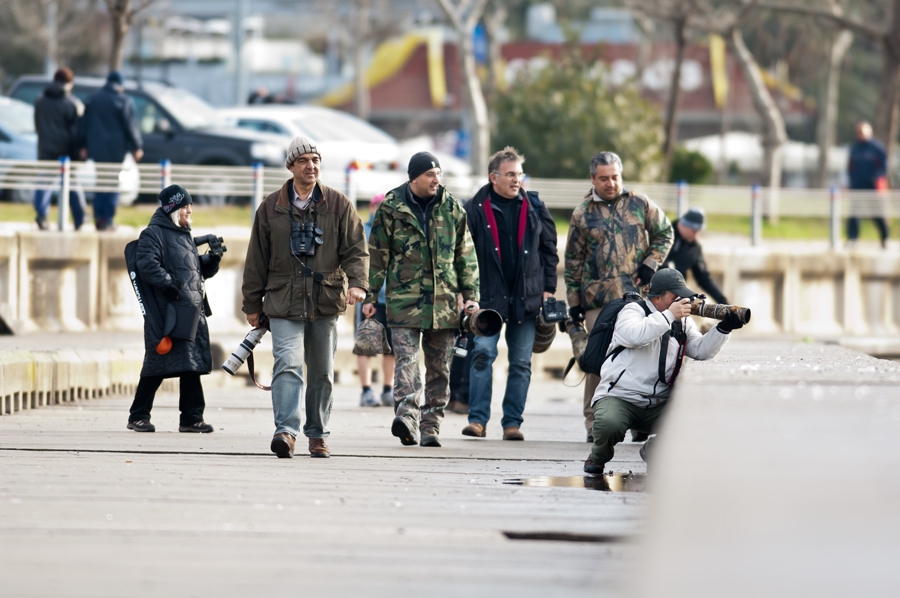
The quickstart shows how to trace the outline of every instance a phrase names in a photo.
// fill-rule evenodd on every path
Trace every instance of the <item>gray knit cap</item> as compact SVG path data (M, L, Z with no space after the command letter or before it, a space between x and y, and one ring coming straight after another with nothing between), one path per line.
M288 149L285 162L285 166L289 169L291 166L301 155L310 153L317 154L321 160L322 156L314 142L308 138L303 136L297 136L292 141Z

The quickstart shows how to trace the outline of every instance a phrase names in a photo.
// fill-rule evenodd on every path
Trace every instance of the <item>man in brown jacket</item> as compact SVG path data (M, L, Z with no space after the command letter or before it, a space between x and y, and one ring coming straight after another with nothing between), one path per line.
M337 340L336 322L347 306L363 301L366 297L369 260L363 225L354 207L345 195L324 185L318 180L321 156L314 142L304 137L297 137L291 142L285 165L293 175L281 188L267 197L257 211L251 233L243 277L243 310L251 326L268 325L272 334L274 365L272 388L275 430L270 449L280 458L292 457L300 425L300 398L305 392L306 416L303 432L308 440L311 457L327 457L331 454L325 440L330 433L327 426L333 402L334 358ZM269 318L267 323L260 320L263 313Z

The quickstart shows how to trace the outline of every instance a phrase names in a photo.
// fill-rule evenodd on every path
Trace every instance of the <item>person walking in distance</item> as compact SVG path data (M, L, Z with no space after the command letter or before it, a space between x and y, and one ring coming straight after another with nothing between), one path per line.
M441 183L441 169L437 158L428 152L419 152L411 157L408 167L409 181L390 191L376 213L369 242L371 261L369 276L370 291L363 309L365 317L374 317L377 294L385 285L387 326L391 328L395 365L395 416L390 431L404 445L420 444L427 447L440 447L440 426L449 397L449 372L454 340L459 330L459 310L460 294L463 309L478 310L478 266L467 224L466 212ZM425 364L424 406L418 405L423 389L418 363L420 342Z
M502 427L504 440L525 440L520 429L531 376L531 360L536 328L536 320L544 300L556 292L558 259L556 226L548 209L535 193L522 190L524 156L519 155L516 149L508 146L492 156L488 164L489 180L465 206L477 257L480 276L480 308L497 310L503 318L508 355L508 374L502 406L503 410ZM492 397L493 364L498 355L499 333L492 336L474 337L470 375L468 423L461 432L465 436L485 437Z
M672 225L661 208L648 197L623 188L621 159L615 153L604 151L593 156L590 165L592 187L572 213L566 248L564 277L570 316L574 322L584 322L589 332L603 306L611 300L623 297L626 292L640 292L663 262L673 243ZM590 403L599 379L591 374L586 376L583 398L584 424L591 442L593 413Z
M108 74L105 86L89 98L79 130L81 145L80 158L107 163L121 163L129 153L139 162L143 156L143 141L135 113L134 101L124 93L124 79L119 71L113 71ZM112 230L119 198L119 192L98 192L94 194L93 206L95 226L98 231Z
M292 175L278 190L268 195L257 210L251 231L243 276L243 310L251 327L257 327L264 312L267 316L272 336L274 367L271 385L275 430L269 449L280 458L290 458L294 455L295 441L300 432L300 401L305 396L306 420L302 428L312 457L326 458L331 455L325 439L331 434L328 425L333 402L334 360L337 343L337 319L348 307L364 300L367 288L368 256L363 225L355 208L344 194L323 184L319 179L322 156L315 142L299 135L290 143L285 164Z
M62 157L78 159L77 142L79 120L84 113L84 106L80 100L72 94L74 75L70 69L64 67L58 69L54 75L52 83L46 88L35 102L34 111L35 128L38 136L38 160L56 160ZM34 197L34 204L38 228L45 231L48 227L47 216L53 192L49 189L36 189ZM68 197L75 230L79 230L83 223L86 206L83 190L74 183Z
M884 147L878 140L874 139L871 125L864 120L856 124L856 142L851 145L848 162L848 173L850 190L875 191L884 191L888 189L887 170L887 157ZM874 198L872 203L854 199L851 203L851 214L847 222L847 231L848 243L853 244L857 241L859 234L859 217L864 214L870 214L878 230L882 247L886 249L889 230L884 214L883 198Z

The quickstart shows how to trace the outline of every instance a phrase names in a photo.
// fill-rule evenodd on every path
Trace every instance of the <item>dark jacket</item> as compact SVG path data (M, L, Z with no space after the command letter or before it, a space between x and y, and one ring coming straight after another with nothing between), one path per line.
M322 231L323 244L316 247L315 256L292 257L290 242L291 234L290 188L294 179L289 179L280 189L267 197L257 211L251 232L243 276L243 312L249 314L263 311L271 317L293 320L313 320L320 317L333 317L345 312L348 286L367 290L369 259L363 225L355 208L345 195L317 181L319 201L303 211L293 209L293 220L298 223L311 218ZM303 273L304 265L313 273L322 273L321 282Z
M497 310L505 319L519 323L537 316L541 308L543 291L555 292L557 281L557 267L559 260L557 250L557 233L555 224L547 208L534 192L520 193L526 213L526 217L518 261L518 268L513 289L509 289L504 277L496 243L488 224L486 211L490 206L490 184L483 186L465 206L479 266L480 280L480 308Z
M142 148L142 139L135 113L134 103L128 96L118 91L112 84L108 84L90 97L85 108L85 113L79 128L80 147L87 147L89 158L97 162L121 163L127 154Z
M140 233L136 255L136 262L138 273L144 283L151 287L155 303L163 309L170 303L162 291L174 283L180 287L180 297L174 304L199 308L201 313L195 341L173 339L171 351L163 355L156 353L156 347L159 339L152 338L147 325L144 330L145 354L141 376L158 376L173 377L183 372L197 372L203 374L211 372L211 358L209 336L203 304L203 279L214 274L218 266L209 271L201 272L198 251L189 229L178 228L160 208L153 214L149 226Z
M52 82L35 102L34 118L35 128L38 135L38 160L55 160L63 156L77 158L78 148L77 138L79 120L84 112L84 106L80 100L65 89L64 84L57 82Z
M857 141L851 145L849 152L848 167L849 184L851 189L860 189L871 190L876 189L876 183L878 178L886 176L886 153L883 146L877 140L872 139L865 141Z
M692 273L699 286L718 304L727 304L727 300L712 278L705 263L701 246L699 242L687 242L681 236L678 230L678 219L673 224L674 242L670 251L664 262L664 267L674 268L686 277L689 269Z

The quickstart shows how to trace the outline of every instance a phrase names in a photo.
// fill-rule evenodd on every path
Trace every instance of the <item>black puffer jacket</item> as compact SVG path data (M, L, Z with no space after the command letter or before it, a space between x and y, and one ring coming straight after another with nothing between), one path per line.
M61 82L52 82L35 102L34 118L36 131L38 135L38 159L43 160L56 160L62 156L77 157L77 139L79 119L84 111L84 107L80 100L67 91Z
M121 163L127 154L142 148L143 143L135 112L134 101L109 83L88 99L84 115L79 124L79 137L80 145L87 148L89 158L97 162Z
M168 302L162 290L174 284L180 287L180 296L174 304L200 307L201 313L195 341L173 339L171 351L163 355L156 353L157 339L151 338L148 327L144 328L145 354L141 376L156 376L173 377L183 372L197 372L203 374L211 372L211 356L208 329L203 304L203 280L213 275L218 268L218 264L201 273L198 251L189 229L178 228L160 208L153 214L149 226L140 233L136 254L136 262L138 273L144 283L152 288L153 298L164 314Z
M559 260L557 250L557 233L554 221L547 208L534 192L524 193L527 213L527 219L522 239L514 288L508 289L497 253L497 246L487 222L485 211L485 202L489 197L490 183L478 191L464 206L468 215L468 223L473 239L478 260L480 279L480 297L479 306L483 309L493 309L499 312L504 319L519 323L537 316L542 304L543 292L555 292L557 281L557 266Z

